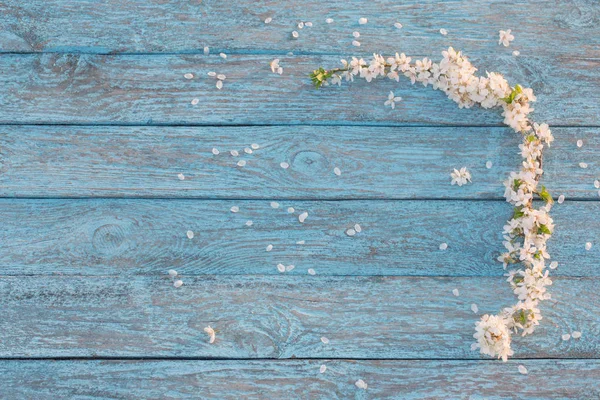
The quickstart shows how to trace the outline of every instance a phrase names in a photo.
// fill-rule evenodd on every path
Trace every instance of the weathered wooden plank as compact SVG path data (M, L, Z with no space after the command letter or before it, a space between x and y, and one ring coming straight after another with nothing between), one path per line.
M184 285L176 290L168 277L1 277L0 282L0 329L3 333L0 349L0 357L187 357L230 358L398 358L431 359L445 358L478 359L480 355L470 349L474 323L479 317L471 311L471 303L478 304L480 313L494 312L514 302L514 295L502 277L469 277L327 277L306 275L302 276L235 277L231 276L183 277ZM557 278L552 287L553 300L542 304L544 319L535 336L513 339L518 358L597 358L600 351L600 304L593 300L600 289L597 278ZM215 344L209 344L204 329L208 324L218 331ZM561 334L580 330L584 335L578 340L562 341ZM451 293L457 287L461 294L457 298ZM323 344L320 337L327 337L331 342Z
M407 0L403 2L347 0L266 1L246 0L227 2L217 0L191 1L185 0L140 2L133 0L112 2L53 0L5 0L0 6L0 49L5 52L57 51L102 53L115 52L201 52L204 46L210 46L214 51L247 52L271 52L334 53L356 51L351 45L353 31L360 31L361 50L397 51L399 44L420 52L454 43L472 51L483 49L510 53L515 47L525 53L543 53L598 56L600 47L599 12L596 2L574 2L565 0L517 1L508 2L479 0L464 0L447 2ZM498 30L512 28L516 37L510 49L498 47ZM296 25L301 21L311 21L314 25L300 30ZM358 21L362 17L368 18L369 24L359 26ZM300 37L295 41L291 35L292 30L300 31ZM449 30L448 36L439 35L440 27ZM396 21L403 24L401 31L394 27ZM268 17L274 18L268 26L263 21ZM326 18L332 18L336 21L327 25ZM548 27L552 27L552 33L548 34Z
M502 362L489 361L341 360L229 361L0 361L0 372L3 377L0 395L5 398L49 399L62 398L127 399L180 399L184 398L253 399L280 399L284 398L321 399L375 398L382 399L524 399L591 399L599 397L600 364L599 360L534 360ZM365 393L353 384L361 378L369 385ZM517 365L525 365L529 372L527 376L519 375ZM319 373L320 364L328 366L325 373Z
M185 275L220 274L279 274L276 264L295 265L295 269L287 274L304 275L309 267L323 275L352 275L501 276L505 272L495 258L503 251L501 231L512 210L505 202L428 201L375 201L314 202L280 201L280 209L272 209L268 201L83 200L0 200L0 244L0 268L5 275L137 275L164 275L171 267ZM552 275L579 276L599 276L600 246L597 242L600 223L596 217L600 212L600 202L566 202L553 208L557 228L548 249L560 266ZM350 238L345 232L358 222L363 231ZM302 225L298 220L298 215L306 210L310 215ZM228 210L235 204L241 209L236 215ZM589 252L584 249L587 241L596 244ZM438 247L443 242L448 244L448 250L440 251ZM196 235L190 241L186 234L189 229ZM292 215L285 210L292 206L297 211ZM273 245L272 251L266 252L267 245ZM245 226L248 220L254 221L252 226Z
M11 197L64 197L109 196L144 197L263 198L269 197L331 199L350 198L496 198L503 198L503 182L510 172L517 169L521 161L518 148L521 138L507 128L339 127L288 126L284 127L143 127L1 126L0 131L0 195ZM556 140L545 155L543 183L557 195L561 193L571 199L599 199L593 181L599 177L597 161L600 157L600 130L596 128L554 128ZM449 184L451 170L467 165L473 176L473 184L459 188ZM251 154L243 153L254 142L262 147ZM578 139L586 140L582 148L575 147ZM581 169L578 164L583 161L588 163L589 169ZM240 157L231 157L230 150L240 151ZM286 171L279 166L284 161L291 165ZM491 170L484 167L487 161L494 162ZM213 147L221 150L216 157L211 151ZM334 167L340 168L341 176L334 175ZM247 162L243 168L237 165L239 159ZM181 172L187 179L177 179Z
M387 80L369 84L362 82L340 88L333 88L317 91L312 86L307 74L320 65L338 65L338 56L280 56L285 73L281 76L271 73L269 63L274 56L260 55L231 56L226 61L217 56L185 55L140 55L118 56L54 54L6 55L0 58L0 73L3 89L0 95L0 123L93 124L283 124L370 124L401 125L412 124L501 125L502 118L496 110L461 110L441 92L432 92L432 88L414 87L408 82L397 83ZM550 55L535 57L516 57L493 54L474 54L476 64L483 70L504 72L511 82L533 87L539 97L535 119L557 125L595 125L600 111L600 59L561 58ZM390 89L405 99L395 110L383 106ZM215 78L206 75L211 70L227 75L223 90L215 89ZM195 73L193 80L184 79L184 73ZM428 56L439 54L440 49L430 49ZM190 102L196 97L201 101L194 107Z

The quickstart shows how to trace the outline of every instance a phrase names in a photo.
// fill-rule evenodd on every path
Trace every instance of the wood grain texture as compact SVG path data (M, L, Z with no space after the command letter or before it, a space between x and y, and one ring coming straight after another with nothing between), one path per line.
M309 399L339 399L362 398L393 399L517 399L597 399L600 395L597 383L600 379L600 362L596 360L535 360L502 362L492 361L436 361L396 360L384 361L356 360L214 361L66 361L0 361L0 373L3 377L0 396L13 399L91 398L96 399L182 399L186 398L221 399ZM367 391L360 390L353 384L359 378L368 383ZM529 372L527 377L519 374L517 365L525 365ZM327 366L326 372L320 375L319 368L323 364Z
M1 126L0 131L0 195L8 197L88 197L97 196L189 198L308 198L321 199L392 198L396 199L427 198L502 199L504 190L503 183L510 171L518 169L521 158L517 151L520 137L507 128L337 127L288 126L284 127L143 127ZM555 141L545 154L543 183L557 196L562 193L570 199L598 199L598 191L593 184L600 175L600 130L596 128L554 128ZM467 165L473 176L473 183L462 187L450 186L450 171ZM243 150L255 142L262 147L247 155ZM285 160L291 167L285 171L279 164ZM213 146L222 152L217 157L211 153ZM581 149L575 145L578 139L586 141ZM579 167L579 162L587 162L589 166L586 170ZM235 149L242 155L234 157L228 152ZM243 168L237 165L238 159L248 162ZM484 167L487 161L494 162L491 170ZM342 171L339 177L333 173L336 166ZM181 172L187 179L177 179Z
M310 72L321 65L338 66L338 56L278 56L285 71L281 76L272 73L269 66L274 56L260 55L237 55L224 60L217 55L123 55L119 56L66 54L14 55L0 57L0 81L3 87L0 97L0 123L21 124L189 124L212 125L249 124L278 124L461 125L501 125L502 119L498 110L460 109L441 92L427 88L386 80L369 84L364 81L338 88L314 89L308 77ZM539 104L533 119L556 125L595 125L600 111L600 58L565 58L550 56L534 56L516 57L494 52L486 54L470 53L481 71L498 71L503 73L513 85L517 83L534 88ZM390 89L404 99L395 110L383 106ZM206 75L210 70L227 75L222 91L215 88L216 78ZM438 59L441 48L430 50L426 55ZM196 74L193 80L183 78L186 73ZM194 107L190 102L196 97L201 101Z
M479 359L480 354L470 349L475 321L480 317L471 311L471 303L478 304L480 313L498 312L500 308L512 304L515 299L503 277L329 277L304 275L300 276L239 277L229 276L183 277L184 285L176 290L169 277L6 277L0 278L0 331L4 332L0 346L0 357L150 357L257 358ZM533 337L514 337L515 358L597 358L600 351L600 304L593 300L600 289L597 278L556 278L551 289L553 299L540 306L545 318ZM217 340L211 345L203 329L207 324L217 330ZM580 330L584 335L578 340L562 341L561 334ZM458 298L451 293L454 287L462 293ZM327 345L320 341L323 336L331 340Z
M185 275L222 274L255 274L278 275L277 264L295 265L295 269L287 274L304 275L309 267L321 275L387 275L500 276L505 273L496 257L503 251L501 230L513 209L505 202L425 201L345 201L339 202L281 201L279 210L271 208L268 201L102 200L0 200L0 244L0 268L5 275L164 275L171 267ZM551 274L570 276L599 276L600 248L598 241L600 202L566 202L553 208L553 214L557 228L549 244L550 254L561 266ZM350 238L345 232L358 222L363 231ZM298 221L298 215L305 210L310 214L303 224ZM235 204L241 209L236 215L228 210ZM196 233L191 241L185 234L189 229ZM444 252L437 247L444 241L449 247ZM587 241L595 244L589 252L584 249ZM286 211L291 205L297 211L292 215ZM274 245L271 252L265 250L269 244ZM245 226L250 219L253 226Z
M435 1L343 0L269 1L243 0L232 2L209 0L138 1L134 0L108 1L31 0L24 2L17 0L5 0L0 7L0 49L5 52L35 52L46 51L103 53L126 52L142 53L161 52L202 52L203 46L211 46L213 52L264 52L333 53L381 51L398 51L400 46L425 54L431 49L454 43L459 47L473 51L483 49L510 53L515 47L524 54L547 53L581 57L597 57L600 53L600 12L597 2L591 0L489 1L483 0ZM512 28L516 38L509 50L498 46L498 30ZM351 47L353 30L360 31L361 50ZM311 21L314 25L300 30L296 25L301 21ZM367 17L370 22L365 25L357 24L360 17ZM300 39L294 40L291 35L292 29L300 32ZM400 31L393 26L396 21L404 25ZM448 30L448 37L439 33L440 27ZM273 20L268 26L262 21L271 16ZM325 18L333 18L336 22L326 25Z

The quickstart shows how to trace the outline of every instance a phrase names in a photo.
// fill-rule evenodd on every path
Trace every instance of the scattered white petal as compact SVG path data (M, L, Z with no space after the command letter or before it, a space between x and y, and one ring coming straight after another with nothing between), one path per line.
M251 144L251 148L255 150L260 148L261 147L257 144Z
M583 142L581 139L576 141L578 142L576 143L577 147L581 148L583 146Z
M239 156L239 152L236 150L232 150L231 149L230 154L235 157Z
M221 154L220 153L220 152L217 148L213 148L212 150L212 154L215 155Z
M320 337L322 338L320 339L322 343L327 344L329 343L329 339L328 338L323 336L324 337Z
M239 160L237 163L238 166L243 167L245 166L247 162L244 160Z
M310 268L309 270L308 268L308 274L311 275L316 275L316 273L314 269Z
M325 365L321 365L319 371L321 373L322 373L326 372L327 368L327 366Z
M281 162L280 165L281 168L285 169L289 168L289 164L286 162Z
M265 24L268 24L272 22L272 18L271 17L267 17L264 21Z
M353 35L354 38L358 38L360 37L360 33L358 31L354 31L352 35Z
M208 326L204 328L204 330L209 336L209 342L210 344L214 343L216 336L215 330L212 327Z
M442 250L446 250L448 248L448 244L444 242L445 243L441 243L439 246L439 249Z
M510 29L506 31L500 30L499 33L499 44L501 44L506 47L508 47L510 43L510 42L514 40L514 36L511 34L511 30Z
M592 247L592 243L591 242L587 242L585 245L585 249L589 251L589 249L590 251Z
M349 236L353 236L357 233L356 232L354 229L350 228L346 230L346 234Z
M594 183L594 187L598 189L600 188L600 180L595 180Z
M335 167L334 170L334 174L338 176L342 175L341 174L341 170L337 167Z
M189 79L193 79L194 75L191 73L186 73L185 75L184 73L184 78Z
M186 233L186 234L189 239L193 239L194 237L194 232L190 230L189 229Z
M479 309L478 311L478 307L477 304L473 304L475 303L471 304L471 309L473 312L474 313L478 313Z
M220 90L222 89L223 85L223 81L219 80L216 83L216 88Z
M303 29L304 25L304 22L299 22L297 26L298 26L299 29Z
M245 224L247 226L251 226L253 225L253 221L252 220L248 220Z
M358 22L359 22L360 26L361 25L367 24L368 20L369 19L362 17L364 18L360 18Z
M218 77L216 78L220 80L224 80L226 79L226 75L224 74L219 74L215 77Z
M519 365L518 368L519 373L524 375L528 374L528 372L527 368L522 365Z
M305 244L305 240L299 240L301 241L297 241L296 244L301 245Z
M198 98L194 98L191 102L192 105L197 105L199 103L199 99Z
M176 270L170 269L168 272L169 276L173 278L177 276L177 274L178 274Z
M335 21L331 18L328 18L325 20L327 24L330 24L334 22Z
M313 25L313 23L311 22L307 22L306 21L305 26L310 27L314 26Z
M286 266L285 270L288 272L293 270L296 267L293 265L289 265L287 266Z
M358 224L355 224L354 226L354 230L358 233L360 233L362 231L362 227Z
M211 71L207 73L207 75L212 77L216 77L217 73L213 71Z
M356 47L360 47L361 45L361 43L359 41L355 40L353 42L352 40L352 45Z
M288 213L294 213L295 211L296 210L292 207L289 207L287 210Z
M441 35L442 35L446 36L448 33L449 32L445 29L443 28L442 27L439 31Z
M244 147L244 152L247 154L252 154L253 152L253 150L251 148L247 147L245 149Z
M273 249L273 245L269 244L266 248L266 251L269 252Z
M567 333L568 334L563 334L561 337L563 341L568 341L571 337L571 335Z
M183 285L183 281L181 280L176 280L173 284L174 287L177 288L181 287Z
M485 165L487 169L491 169L493 165L493 162L491 161L487 161Z
M183 173L179 173L178 176L179 180L184 180L185 178L185 177Z
M301 213L298 217L299 222L304 223L304 222L308 216L308 212L304 211L306 212Z
M516 50L512 52L513 56L515 56L515 57L520 55L520 51Z
M398 29L402 29L403 25L401 23L397 22L395 24L394 22L394 27L396 27Z
M280 204L277 202L271 202L270 205L272 208L276 209L280 207Z
M204 51L204 55L209 55L210 53L210 48L207 46L205 46L203 50Z
M554 261L550 263L549 268L552 269L556 269L558 266L559 265L557 261Z
M283 71L283 68L280 66L279 61L281 60L277 59L273 59L269 64L272 72L277 74L282 75Z
M230 210L231 212L236 213L239 211L239 207L237 206L232 206Z
M368 387L367 383L366 383L361 379L360 379L355 382L355 386L361 389L366 390Z
M571 335L573 339L579 339L582 335L583 334L579 331L573 331Z
M459 290L455 288L452 292L454 296L458 297L460 293L459 294Z
M588 164L584 162L580 162L579 165L580 168L584 169L588 168Z
M298 32L297 31L293 31L292 33L292 37L294 38L298 38L299 36Z
M278 271L282 273L285 272L285 267L284 265L280 263L281 264L277 264L277 267Z
M561 194L558 198L557 202L560 204L562 204L564 202L565 198L565 196Z
M219 56L224 59L227 59L227 55L224 53L220 53Z

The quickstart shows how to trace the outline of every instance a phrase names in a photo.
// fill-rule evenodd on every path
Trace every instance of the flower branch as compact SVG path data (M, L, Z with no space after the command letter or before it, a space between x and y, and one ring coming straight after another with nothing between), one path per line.
M514 206L513 215L504 227L504 246L507 251L498 257L506 269L508 265L521 267L510 271L505 275L517 298L517 303L500 311L497 315L484 315L476 322L473 349L479 349L481 353L507 360L513 353L511 342L513 333L532 334L542 318L538 307L540 302L551 297L545 287L552 285L546 263L550 258L545 245L554 230L554 225L549 213L553 203L552 197L545 187L538 188L538 183L543 174L542 163L544 146L553 142L553 136L547 124L539 124L531 121L527 116L534 110L529 104L537 100L532 89L517 85L512 88L501 74L492 72L482 76L475 75L477 70L464 55L450 47L447 51L442 52L443 58L438 64L427 58L414 61L403 53L388 58L375 54L368 62L361 58L354 57L349 61L341 60L342 67L327 70L321 67L309 75L316 88L353 81L358 77L370 82L378 77L399 81L401 76L407 77L413 84L417 82L443 92L461 108L470 108L477 105L483 108L502 108L504 123L523 136L523 142L518 146L523 160L519 170L511 173L504 183L506 200ZM537 210L534 206L534 195L546 203ZM386 105L393 106L397 98L391 92ZM553 261L549 268L555 268L557 264Z

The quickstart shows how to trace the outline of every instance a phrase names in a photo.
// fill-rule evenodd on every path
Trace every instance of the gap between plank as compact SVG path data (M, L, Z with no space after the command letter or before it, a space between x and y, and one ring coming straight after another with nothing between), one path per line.
M359 127L420 128L498 128L511 129L502 123L494 124L427 124L405 123L395 124L366 122L364 123L357 122L349 123L334 121L324 122L308 123L304 122L294 123L226 123L222 124L206 123L207 124L199 123L138 123L108 122L87 123L43 122L38 123L34 122L0 122L0 126L54 126L77 127L185 127L285 127L289 126L298 127L305 127L323 126L330 127L334 126L347 127ZM568 125L552 124L551 128L570 128L575 129L600 128L600 125Z
M0 357L0 362L7 361L259 361L275 361L282 362L305 361L321 360L336 361L424 361L457 361L480 362L484 363L499 362L497 359L462 358L363 358L325 357L297 358L238 358L216 357L172 357L166 356L160 357L146 356L110 356L92 357L82 356L70 357L66 356L64 357L33 357L29 358L21 357ZM569 357L559 358L529 358L511 357L511 360L525 360L538 361L559 360L600 360L600 357L586 358Z

